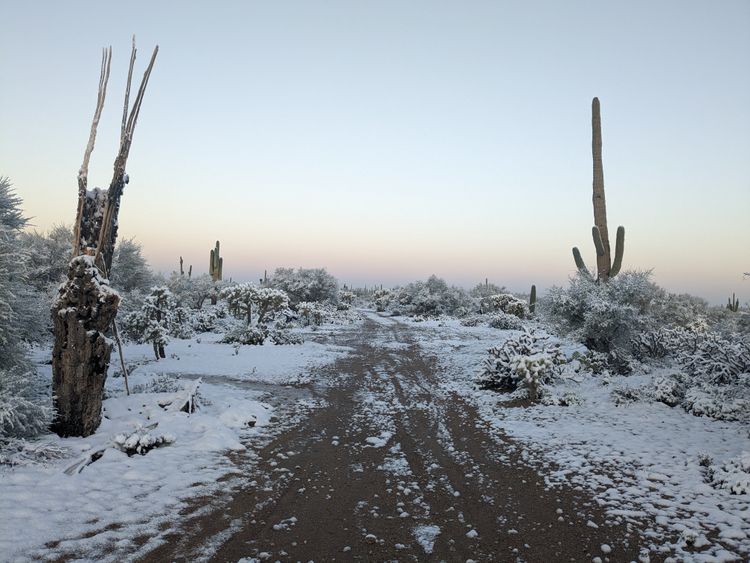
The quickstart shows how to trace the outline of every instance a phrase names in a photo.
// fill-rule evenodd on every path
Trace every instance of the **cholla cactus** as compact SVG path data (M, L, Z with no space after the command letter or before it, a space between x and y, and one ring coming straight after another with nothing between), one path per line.
M490 297L490 302L493 310L505 312L504 313L513 315L519 318L525 318L529 316L529 307L525 302L509 294L498 294Z
M500 346L488 350L490 357L485 359L482 370L477 377L476 382L483 389L512 391L521 386L526 387L532 400L537 400L541 385L548 382L559 373L560 367L566 360L558 344L549 343L549 337L546 333L526 331L507 340Z

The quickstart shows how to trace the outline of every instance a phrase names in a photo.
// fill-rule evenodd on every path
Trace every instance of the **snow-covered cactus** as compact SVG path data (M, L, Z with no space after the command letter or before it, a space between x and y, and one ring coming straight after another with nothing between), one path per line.
M546 333L525 331L520 334L509 338L500 346L487 350L490 356L484 360L483 367L476 379L477 384L484 389L512 391L521 386L526 388L532 401L539 397L540 386L549 382L560 373L560 367L566 360L558 344L549 343L549 337Z
M739 301L740 300L736 299L734 292L731 298L728 298L728 301L727 308L729 311L736 312L739 310Z
M606 212L606 204L603 173L600 104L596 96L592 101L592 147L593 169L593 194L592 198L595 224L592 229L592 236L597 256L597 280L604 282L618 274L621 268L624 251L624 242L625 234L624 227L620 226L617 230L614 262L612 262ZM584 261L578 248L574 246L573 253L576 266L583 274L593 278Z
M535 313L536 299L537 301L536 286L532 284L531 288L529 302L529 312L532 316Z
M494 295L489 300L494 311L501 311L507 314L513 315L522 319L529 316L529 308L525 301L521 300L510 294L500 294Z
M214 282L219 281L223 279L223 259L220 255L220 243L217 239L216 243L215 248L210 251L210 255L209 272Z

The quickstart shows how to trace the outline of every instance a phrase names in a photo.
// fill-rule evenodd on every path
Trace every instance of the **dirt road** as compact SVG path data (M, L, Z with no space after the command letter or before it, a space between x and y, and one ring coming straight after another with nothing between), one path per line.
M522 462L523 447L490 430L478 417L472 405L440 384L442 374L437 362L420 348L409 325L372 317L357 331L341 332L339 343L353 348L353 353L327 369L314 393L325 398L328 406L313 411L308 419L255 452L259 456L250 474L236 482L225 499L215 499L210 508L199 498L176 533L168 533L167 543L147 556L150 561L237 561L243 558L273 561L521 561L538 562L610 560L627 561L638 559L637 540L619 527L609 526L596 504L582 492L546 488L543 479Z

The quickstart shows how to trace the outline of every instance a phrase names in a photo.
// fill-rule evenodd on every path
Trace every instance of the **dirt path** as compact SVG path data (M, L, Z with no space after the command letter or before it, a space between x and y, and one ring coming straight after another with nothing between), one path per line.
M418 347L408 326L388 320L368 319L360 330L340 335L355 352L333 365L323 377L327 384L320 389L329 406L314 411L306 422L285 433L259 450L257 466L222 502L212 501L212 511L198 503L178 532L167 534L167 543L147 556L150 561L237 561L243 557L274 561L534 561L539 562L607 560L601 544L611 545L610 561L637 560L638 547L621 527L610 527L594 502L582 492L545 488L543 479L522 462L522 447L490 431L479 419L472 405L438 385L441 376L437 363Z

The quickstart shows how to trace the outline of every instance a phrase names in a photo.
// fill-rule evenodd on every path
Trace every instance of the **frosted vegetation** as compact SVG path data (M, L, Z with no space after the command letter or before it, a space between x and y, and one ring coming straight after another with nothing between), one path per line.
M654 284L648 271L622 272L604 284L578 273L565 286L553 288L537 302L486 281L469 290L450 285L437 276L393 288L357 289L342 287L325 269L279 268L262 284L215 281L209 275L161 274L151 271L136 240L121 240L116 250L109 282L123 297L117 321L125 346L143 344L153 349L153 362L170 361L170 346L179 341L201 342L201 338L234 346L236 355L246 346L299 346L322 325L346 326L360 321L363 308L416 323L453 323L461 330L496 330L495 343L472 361L473 385L484 396L498 398L512 406L557 407L582 406L588 399L583 382L593 382L617 407L661 405L709 420L750 423L750 313L746 304L735 310L710 306L698 297L672 294ZM0 463L9 466L42 463L59 455L56 449L34 446L34 438L46 434L52 417L48 376L38 373L30 359L30 352L51 345L50 304L67 272L72 242L72 229L61 224L44 233L27 230L20 202L8 180L0 177ZM731 459L717 460L707 454L694 462L701 467L704 484L731 495L750 494L750 452ZM139 430L117 435L112 447L131 455L171 445L175 436ZM154 376L133 389L146 395L182 392L173 379Z

